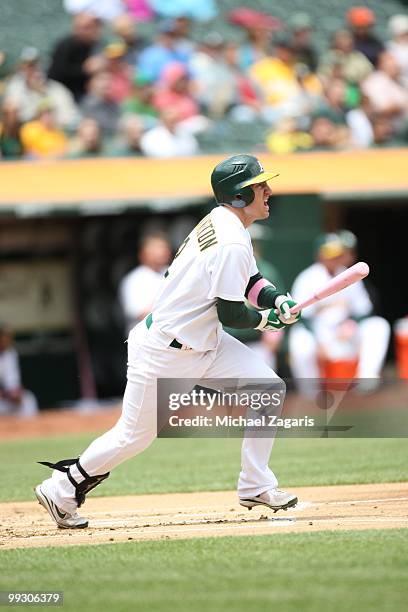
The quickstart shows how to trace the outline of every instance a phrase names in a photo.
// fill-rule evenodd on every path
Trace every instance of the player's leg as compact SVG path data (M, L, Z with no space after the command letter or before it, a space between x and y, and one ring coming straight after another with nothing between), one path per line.
M265 380L265 387L272 386L281 389L284 393L285 383L265 363L263 359L240 342L228 334L223 332L217 351L216 358L205 374L205 378L229 378L245 380ZM241 470L238 483L238 495L240 499L253 498L270 490L275 490L278 483L276 476L269 467L269 461L274 441L273 434L261 432L257 436L251 431L243 440L241 455Z
M263 343L259 340L257 341L245 343L247 347L261 357L264 362L273 370L276 369L277 361L276 352L271 349L267 344Z
M364 320L359 324L360 342L360 356L357 377L362 379L373 378L379 378L387 351L389 343L390 333L390 325L386 320L375 315Z
M104 475L128 458L141 452L149 446L156 436L155 381L143 381L142 375L137 383L128 381L123 400L121 416L113 428L94 440L80 456L80 468L75 464L70 467L70 474L76 483L81 484L85 479L80 470L81 468L91 477ZM57 506L68 512L74 512L77 507L76 492L75 488L65 472L54 470L51 478L43 483L49 495Z
M88 448L81 454L78 465L70 465L69 476L65 471L54 470L52 476L41 485L54 503L65 511L72 513L77 509L76 489L72 482L84 486L87 480L106 474L125 460L140 453L148 447L157 435L157 393L156 382L159 377L168 378L177 377L182 371L186 378L192 378L207 367L208 359L205 354L168 348L168 341L160 334L145 330L142 321L129 336L128 349L128 380L123 400L122 414L115 426L110 430L92 442Z

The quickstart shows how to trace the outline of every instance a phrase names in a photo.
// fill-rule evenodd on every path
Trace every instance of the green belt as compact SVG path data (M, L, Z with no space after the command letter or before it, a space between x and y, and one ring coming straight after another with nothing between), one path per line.
M182 348L182 344L180 343L175 339L173 339L169 346L173 348L180 349ZM151 326L153 322L153 317L151 313L145 318L147 328L149 329Z

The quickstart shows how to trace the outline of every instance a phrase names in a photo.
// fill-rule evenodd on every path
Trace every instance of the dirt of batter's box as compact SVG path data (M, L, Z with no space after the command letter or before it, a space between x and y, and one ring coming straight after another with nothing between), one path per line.
M0 549L88 544L164 539L179 539L200 537L250 535L329 530L408 528L408 483L395 483L298 488L294 490L300 499L296 508L276 513L262 506L249 511L238 504L235 492L208 492L96 498L91 496L81 510L82 515L89 517L89 528L82 530L59 530L43 508L35 502L12 502L0 504Z

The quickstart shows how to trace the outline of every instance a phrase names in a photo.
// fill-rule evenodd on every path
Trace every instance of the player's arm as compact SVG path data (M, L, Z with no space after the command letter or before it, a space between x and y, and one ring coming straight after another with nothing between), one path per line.
M300 312L292 315L289 309L298 303L293 300L289 294L283 295L277 290L275 286L266 279L258 272L255 275L251 276L245 292L245 296L251 304L260 309L276 309L277 317L285 324L291 324L298 321L300 317Z
M218 317L221 323L228 327L242 329L249 328L261 330L275 330L280 329L285 325L295 321L298 317L294 318L289 313L289 317L284 316L284 310L280 308L278 299L274 300L273 307L260 313L251 310L245 306L243 300L248 284L249 271L252 264L250 251L240 244L229 244L218 250L215 256L215 260L211 262L210 278L211 282L208 298L216 300ZM287 296L281 296L287 301ZM278 309L276 315L274 306Z
M256 329L262 331L277 331L292 323L285 323L280 317L275 309L270 309L260 312L247 308L244 302L226 300L222 298L217 298L217 311L218 317L222 325L236 329Z
M258 272L251 277L245 291L245 296L251 304L258 308L274 308L276 299L281 295L274 285L262 276L261 272Z

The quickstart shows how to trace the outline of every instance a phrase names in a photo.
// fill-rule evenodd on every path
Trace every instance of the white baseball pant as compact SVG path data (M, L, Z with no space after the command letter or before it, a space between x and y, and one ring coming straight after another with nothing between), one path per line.
M152 443L157 433L157 378L205 379L210 378L278 379L277 375L267 366L263 360L242 343L222 330L217 349L204 352L177 349L169 346L172 339L153 324L149 330L142 320L131 332L128 341L128 361L127 384L123 400L122 414L114 427L91 443L80 457L80 464L90 476L100 475L110 471L127 459L140 453ZM274 441L272 437L244 437L241 455L241 470L238 483L238 497L252 497L277 486L277 479L268 465ZM58 506L67 512L74 512L76 508L75 491L65 473L54 470L51 478L45 481L47 492ZM70 469L73 478L79 483L84 479L75 466ZM185 391L191 391L191 380L189 386Z

